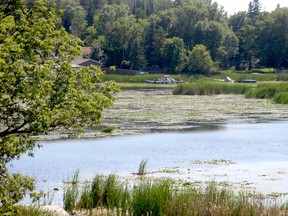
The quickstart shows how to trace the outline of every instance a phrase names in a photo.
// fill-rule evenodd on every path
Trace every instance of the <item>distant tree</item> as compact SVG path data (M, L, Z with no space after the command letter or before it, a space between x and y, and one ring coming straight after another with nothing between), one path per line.
M249 18L253 19L261 13L261 10L262 6L259 0L253 0L249 2L247 15L248 15Z
M167 68L168 72L173 73L179 73L185 68L186 64L186 51L183 40L182 39L177 37L175 37L171 38L165 39L163 48L162 52L163 58L164 63Z
M195 32L194 36L195 44L203 44L210 52L211 58L212 56L213 61L217 61L220 62L220 66L223 68L229 67L229 59L236 54L237 49L238 45L238 41L237 37L234 32L230 29L226 23L222 23L213 21L201 21L197 23L195 28Z
M131 36L130 32L136 21L135 17L131 13L128 5L122 4L117 5L113 4L111 5L106 5L102 8L96 12L94 19L94 26L97 31L97 36L101 36L105 38L105 44L102 44L102 47L106 52L108 56L107 66L115 65L119 67L122 61L126 59L127 52L129 39Z
M99 124L103 110L113 104L112 92L118 91L114 83L102 83L101 79L103 72L98 68L89 68L73 69L69 63L75 56L81 53L80 41L58 26L60 21L53 9L45 7L45 1L39 0L30 1L22 0L14 0L12 1L1 1L0 6L0 125L0 215L18 215L15 205L30 191L34 188L35 180L20 174L11 174L8 169L7 164L12 161L19 158L24 153L32 154L33 149L37 147L35 136L62 128L77 133L87 127ZM29 8L25 5L29 1Z
M206 74L206 75L210 72L213 67L214 63L210 55L210 53L206 48L204 45L197 45L189 52L188 61L188 68L190 72L191 73Z
M162 66L163 62L161 51L164 45L164 42L166 38L167 33L166 32L162 27L157 24L159 17L155 15L154 15L150 17L149 22L146 28L145 29L144 43L145 47L145 55L147 60L150 65L153 65Z
M228 22L229 27L232 28L233 32L235 32L237 36L239 32L239 31L244 25L247 18L247 13L243 11L239 12L238 12L233 15L230 16Z
M85 30L87 25L86 16L87 14L85 10L80 4L79 0L60 0L58 8L62 10L63 10L62 21L63 26L66 30L67 32L71 33L75 36L81 38L81 37Z
M147 25L147 21L145 20L138 21L139 21L132 26L131 25L129 41L127 51L128 53L128 57L131 63L131 68L137 70L146 68L147 62L145 55L145 48L144 39L145 29Z
M262 19L257 22L255 26L255 30L253 34L255 35L254 46L254 57L261 59L261 64L270 67L278 68L283 67L288 67L288 8L277 8L276 10L265 14Z

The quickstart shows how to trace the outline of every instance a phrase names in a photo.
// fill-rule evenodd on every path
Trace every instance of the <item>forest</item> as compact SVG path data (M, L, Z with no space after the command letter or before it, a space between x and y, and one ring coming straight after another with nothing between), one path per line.
M120 68L138 70L156 70L172 74L183 73L192 74L212 72L221 69L247 70L253 68L288 68L288 9L279 5L271 12L263 12L260 0L252 0L247 7L247 11L241 11L229 16L222 6L211 0L102 0L52 0L51 4L61 15L63 27L71 34L83 40L83 46L93 46L93 52L90 58L101 61L106 67L113 66Z

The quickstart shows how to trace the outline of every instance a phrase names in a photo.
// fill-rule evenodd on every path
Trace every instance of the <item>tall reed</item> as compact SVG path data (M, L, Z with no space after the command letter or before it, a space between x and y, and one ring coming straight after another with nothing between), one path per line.
M143 159L140 163L138 170L137 175L145 175L146 174L146 170L148 161L148 159Z
M192 184L186 184L187 186L176 184L170 179L159 179L150 180L142 177L133 181L130 185L122 181L113 173L108 176L97 175L90 183L85 184L81 191L81 195L76 204L74 208L86 209L90 210L90 214L93 215L93 209L102 209L105 214L109 215L138 216L147 215L158 216L171 215L176 216L209 215L213 216L224 215L260 215L274 216L283 215L288 215L288 205L281 206L276 202L270 202L266 206L267 200L258 195L252 196L247 193L235 193L230 189L224 186L220 187L217 183L213 182L204 187L197 187Z
M71 179L69 178L67 179L66 184L68 184L68 186L64 188L63 202L63 206L65 210L69 213L73 213L72 212L75 207L78 200L79 192L79 175L80 171L78 170L76 170Z

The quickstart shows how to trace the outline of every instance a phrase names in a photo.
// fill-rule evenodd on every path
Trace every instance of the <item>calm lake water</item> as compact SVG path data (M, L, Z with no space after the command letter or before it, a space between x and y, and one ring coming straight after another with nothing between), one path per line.
M147 171L152 172L167 169L176 169L181 172L169 173L157 173L153 175L177 178L182 178L192 181L205 181L210 180L236 182L240 184L247 183L261 192L275 192L288 193L288 121L275 122L252 124L228 124L216 130L211 130L184 132L157 133L142 135L107 138L99 138L47 141L40 141L43 147L36 150L34 158L22 156L20 160L14 161L11 165L11 171L19 171L24 174L36 177L38 182L37 188L44 190L63 187L62 182L76 170L80 169L81 178L91 178L98 173L106 174L114 172L121 176L128 176L137 171L139 165L142 159L148 159ZM213 160L226 160L232 163L228 165L204 163Z

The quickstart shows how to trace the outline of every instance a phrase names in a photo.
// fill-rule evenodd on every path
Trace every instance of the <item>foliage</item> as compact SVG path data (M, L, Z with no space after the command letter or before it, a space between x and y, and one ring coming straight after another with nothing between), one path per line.
M63 28L59 28L60 20L52 7L46 7L45 2L40 0L35 1L17 0L1 2L0 7L0 93L0 207L0 213L8 213L14 210L13 204L18 203L27 192L33 189L34 183L32 179L18 174L9 174L6 164L19 157L26 152L32 156L32 150L37 146L32 136L43 134L61 128L80 131L89 126L97 125L100 121L102 111L113 104L113 99L110 93L118 90L113 82L101 84L102 71L98 68L91 68L73 69L69 63L75 56L80 54L80 41L66 32Z
M178 73L182 71L183 67L182 54L179 62L175 61L176 51L173 56L171 64L165 49L164 43L173 38L178 38L184 42L184 49L189 52L195 45L204 44L213 59L221 69L235 68L237 70L254 68L260 65L275 68L287 67L287 8L278 7L272 12L262 12L261 0L251 0L246 11L240 11L228 18L224 8L215 2L208 0L183 0L179 1L163 0L94 0L51 0L50 6L55 7L57 11L62 11L62 24L67 31L84 40L86 46L94 46L94 52L92 58L103 61L107 67L115 65L119 68L123 60L131 62L131 69L142 69L153 67L157 67Z
M205 46L203 45L196 45L189 54L188 61L188 67L189 71L200 74L208 74L212 68L214 63L213 62L209 51L207 51Z
M169 38L164 41L163 50L162 52L163 58L164 63L167 68L168 72L173 73L178 73L182 71L185 68L186 64L186 51L184 45L184 43L182 39L177 37L172 37L174 38Z

